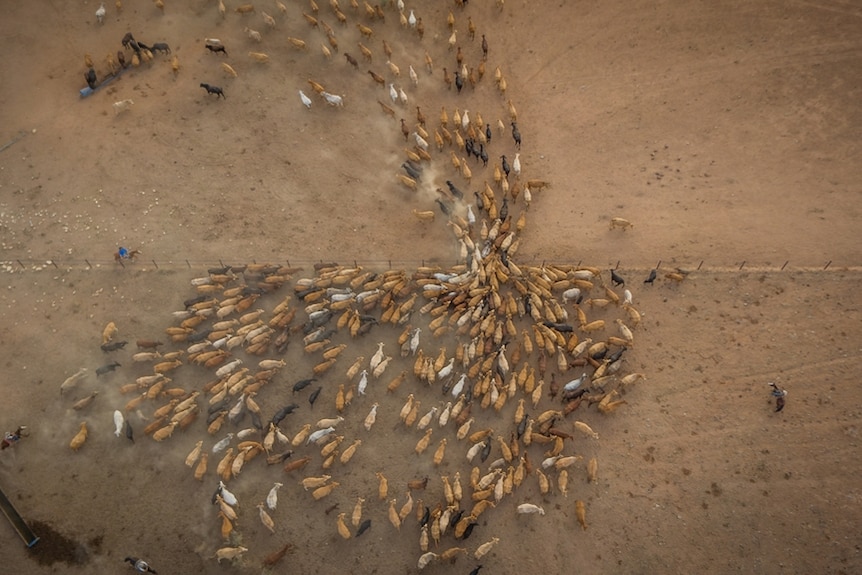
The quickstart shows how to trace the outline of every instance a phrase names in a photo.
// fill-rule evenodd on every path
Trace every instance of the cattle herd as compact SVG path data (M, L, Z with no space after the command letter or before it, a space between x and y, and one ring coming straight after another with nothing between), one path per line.
M377 81L389 95L369 104L394 117L415 106L417 122L399 121L407 147L396 181L413 190L427 185L437 190L435 209L413 208L417 226L444 225L451 229L460 256L454 265L385 270L321 262L309 270L271 263L225 264L191 280L189 297L180 310L165 313L164 333L130 333L110 322L102 335L102 351L117 358L96 370L98 385L115 387L126 399L102 412L94 394L75 400L74 393L89 376L83 368L63 382L62 391L83 414L114 419L117 441L162 441L188 481L201 481L200 497L216 506L209 522L212 559L276 565L292 548L288 535L290 505L317 505L334 534L346 541L372 530L390 529L393 536L414 538L417 568L466 556L475 574L499 541L494 525L525 513L530 521L570 508L582 529L588 529L587 501L600 473L594 445L599 435L588 425L625 405L644 375L626 369L627 355L642 318L621 274L584 265L519 265L516 257L534 193L551 187L522 164L518 115L500 66L485 71L493 29L479 35L466 0L455 2L441 22L422 21L422 4L408 9L401 0L380 5L332 0L322 8L312 0L308 4L274 2L282 17L301 12L312 34L320 34L323 58L342 49L350 74L359 66L348 45L357 47L371 74L356 73L355 82ZM448 39L445 65L437 66L426 48L423 80L409 63L410 84L403 83L386 33L423 46L426 24ZM221 16L235 19L254 43L263 35L251 28L256 17L267 27L262 42L275 46L279 20L248 3L229 11L219 2ZM459 92L465 103L430 120L422 111L433 106L407 91L425 80ZM390 471L371 454L374 442L387 440L390 428L409 441L402 468ZM469 96L477 83L494 81L506 122L486 120ZM145 61L144 50L171 52L165 43L143 48L129 33L122 44ZM339 106L345 102L311 78L307 84L328 103ZM430 164L450 174L442 186L425 180ZM195 444L191 452L170 450L178 435L191 435ZM261 527L282 537L279 545L247 536ZM69 447L86 450L88 430L85 419ZM204 45L215 57L229 57L222 40L208 39ZM608 233L624 233L632 224L615 217ZM372 70L380 58L368 46L380 43L388 66ZM291 37L288 50L306 50L311 41ZM208 93L224 99L223 88L200 82ZM137 340L137 350L123 351L125 335ZM300 105L312 108L313 100L300 90ZM325 21L337 20L342 29L336 32ZM682 282L684 271L665 276ZM263 51L248 56L262 62Z

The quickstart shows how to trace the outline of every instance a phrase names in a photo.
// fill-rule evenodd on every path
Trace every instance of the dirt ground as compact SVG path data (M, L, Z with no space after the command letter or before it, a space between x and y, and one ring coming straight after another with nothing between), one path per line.
M203 483L182 462L199 439L208 450L231 426L210 437L203 418L159 444L144 436L141 416L131 410L135 444L113 436L112 413L134 397L119 390L152 368L132 361L134 344L109 356L97 348L106 322L117 322L120 339L161 338L185 300L197 295L189 281L224 263L268 262L302 268L290 283L257 304L268 313L321 260L378 271L463 263L456 239L434 200L449 179L471 199L488 181L502 205L492 166L515 155L507 100L517 108L522 174L509 182L543 179L551 185L508 202L512 219L527 214L513 261L524 270L547 262L596 266L609 286L611 266L624 276L643 317L622 366L647 378L623 391L627 403L609 415L583 405L562 423L569 432L574 419L589 423L600 439L577 434L564 450L585 457L570 469L568 493L541 494L534 476L482 516L467 542L445 536L438 551L465 546L470 556L430 565L426 571L465 573L482 563L482 573L645 573L668 572L851 573L862 571L858 385L862 332L859 145L862 122L862 9L850 2L662 2L649 4L524 2L409 5L423 19L425 37L399 25L396 8L384 5L385 23L341 3L348 24L341 27L325 1L317 16L333 28L340 50L324 58L325 32L306 23L307 2L287 2L287 12L255 2L256 13L219 15L215 0L155 5L127 0L121 13L111 3L101 26L93 2L10 3L0 23L6 82L0 83L0 147L0 199L0 244L6 287L0 295L4 376L0 426L29 425L30 437L0 455L0 486L43 539L29 552L6 524L0 562L20 573L129 573L126 555L146 557L160 573L258 573L264 557L288 542L295 547L272 572L415 573L420 529L412 515L397 532L387 519L388 502L378 501L376 471L384 472L400 509L408 480L429 476L429 489L413 493L432 508L443 499L439 475L471 474L452 424L435 430L428 453L413 453L422 432L401 426L397 415L410 392L423 402L420 415L448 400L412 378L391 395L381 388L414 361L398 355L399 327L379 326L360 339L339 331L331 342L349 347L318 383L324 388L315 406L290 388L321 359L303 352L299 333L291 338L284 369L256 398L266 418L293 400L301 407L281 425L287 435L334 413L336 391L354 357L371 357L381 340L394 361L345 412L338 434L364 440L353 460L330 471L339 488L317 503L297 484L302 477L323 474L317 454L305 474L251 461L228 485L241 502L234 540L249 549L240 561L216 563L220 521L210 500L217 481L213 454ZM471 182L453 170L449 146L438 152L433 141L441 109L480 114L492 128L488 167L469 159ZM126 31L145 43L168 42L181 67L175 76L169 56L159 55L82 100L84 54L91 54L100 78ZM395 179L407 148L397 120L416 125L416 105L427 117L431 156L415 192ZM459 94L441 79L457 67L446 18L451 6L467 68L479 68L482 33L489 45L485 76ZM336 533L336 513L350 514L357 497L365 497L371 531L345 541ZM474 427L509 434L516 400L499 411L473 407ZM276 481L282 482L273 535L262 526L255 508ZM191 391L214 379L211 370L185 364L174 375L174 384ZM409 105L393 104L366 71L371 69L407 92ZM435 340L419 316L424 353L436 358L442 345L453 355L455 338ZM306 81L311 79L344 96L345 108L329 108ZM60 397L59 384L82 366L91 374L75 391ZM140 260L119 268L110 257L119 245L142 250ZM775 414L769 381L788 389L787 408ZM77 454L68 447L82 420L89 424L89 439ZM626 318L622 309L583 306L590 318ZM228 57L206 52L203 39L216 37L228 47ZM449 441L444 462L436 468L430 457L443 436ZM545 516L516 515L516 504L542 504ZM501 542L479 562L471 554L494 536ZM611 217L627 217L635 226L627 231L607 229ZM124 365L98 379L92 371L113 358ZM584 461L598 459L598 483L587 483ZM381 404L371 433L361 426L373 402ZM678 266L692 271L680 285L663 276ZM208 97L200 82L223 86L227 99ZM575 519L575 499L586 503L587 531ZM391 46L399 78L387 68L382 39ZM93 390L100 393L85 411L70 407ZM132 98L132 109L116 115L111 103ZM433 210L435 222L420 222L411 211ZM508 86L502 95L493 81L498 65ZM532 415L559 406L545 395ZM580 375L579 367L554 376L562 383ZM528 454L537 466L545 449L534 444ZM357 21L373 28L373 38L362 40ZM291 47L288 36L307 41L307 52ZM301 106L298 89L313 97L311 110ZM248 51L266 52L269 63L253 62ZM363 61L359 41L373 50L373 62ZM654 286L641 281L661 261ZM245 26L261 32L260 45L246 36ZM139 411L146 418L160 402L147 402ZM468 15L476 25L476 40L468 38ZM358 71L346 62L344 51L359 59ZM411 64L420 76L416 87L407 76ZM456 216L466 217L466 202L455 203ZM236 69L236 79L222 71L221 61ZM248 367L260 359L239 351ZM269 30L261 10L278 22ZM516 318L519 333L533 322Z

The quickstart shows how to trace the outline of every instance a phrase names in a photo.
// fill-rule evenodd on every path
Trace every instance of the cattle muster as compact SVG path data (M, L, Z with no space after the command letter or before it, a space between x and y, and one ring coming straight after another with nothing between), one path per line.
M505 62L495 60L495 29L474 18L472 1L449 2L442 18L428 19L420 2L336 0L228 4L222 0L205 6L232 34L200 39L194 49L203 54L210 71L204 82L188 79L189 88L206 106L238 106L230 88L252 67L282 66L289 59L320 59L320 75L290 89L290 103L309 113L341 114L358 107L387 121L397 141L398 170L387 177L393 189L410 198L411 227L443 227L455 255L451 264L425 263L409 270L339 261L337 252L304 267L275 261L229 262L196 272L172 309L164 308L162 332L144 331L116 317L100 318L105 330L91 336L106 358L102 366L72 364L56 383L76 422L67 457L82 457L99 430L121 449L138 450L143 442L157 442L165 472L195 487L196 501L177 501L199 526L206 544L188 548L214 565L247 572L287 569L292 556L303 553L293 534L307 528L296 509L304 509L327 527L309 536L330 546L331 561L352 561L368 536L411 541L410 569L458 573L511 572L494 557L499 546L533 544L532 524L563 515L568 545L579 545L592 521L588 502L602 472L596 428L639 398L646 375L626 362L642 327L633 285L656 282L676 285L687 280L687 269L653 270L646 282L621 270L575 263L518 263L518 252L532 204L566 184L546 180L530 168L531 127L509 95ZM108 57L109 73L160 66L183 81L182 54L151 31L117 36L118 58ZM373 86L380 96L370 102L353 99L345 81ZM130 98L112 104L117 122L138 113ZM433 84L463 104L449 107L420 87ZM634 222L614 216L606 234L631 234ZM470 100L477 85L492 83L496 102ZM87 56L86 84L97 89L102 75ZM519 540L505 540L496 526L518 523ZM497 0L494 11L511 10L509 3ZM107 13L103 3L96 14L101 27ZM145 264L130 261L117 274ZM156 1L159 10L171 10L171 2ZM353 572L366 572L357 557Z

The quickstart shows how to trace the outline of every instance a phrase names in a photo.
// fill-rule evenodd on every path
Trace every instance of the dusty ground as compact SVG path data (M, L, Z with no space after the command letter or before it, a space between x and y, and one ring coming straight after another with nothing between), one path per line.
M480 189L493 171L472 163L472 185L453 172L447 150L436 152L417 193L394 180L406 146L396 123L375 101L390 101L364 70L372 69L406 88L411 106L392 106L412 124L419 104L434 128L441 106L506 121L508 97L518 109L524 179L543 178L552 186L534 194L516 261L523 264L545 261L619 267L645 316L624 366L649 378L626 393L628 404L609 417L590 409L575 412L601 435L597 442L579 437L569 450L598 459L600 482L586 485L582 466L573 470L569 496L539 494L534 479L483 517L466 548L498 536L502 542L483 560L484 572L676 572L851 573L860 571L859 392L852 377L860 368L859 128L861 11L850 2L595 4L508 1L503 12L478 1L454 12L467 66L477 66L482 50L466 37L468 14L489 43L488 71L475 90L447 91L439 70L456 66L447 48L446 8L415 7L427 30L421 43L388 9L386 23L368 21L342 1L350 25L341 29L323 1L320 17L335 28L341 51L327 62L318 47L327 37L304 22L305 4L289 2L287 16L264 6L280 23L268 32L259 13L220 19L215 2L192 1L183 6L127 2L122 14L109 5L105 25L95 23L93 3L10 4L0 24L6 78L0 87L1 143L21 137L0 154L2 259L12 262L2 308L5 379L0 422L30 425L32 436L0 457L0 484L26 518L70 540L67 548L45 534L32 557L8 527L0 561L21 573L121 573L126 554L146 556L160 572L259 572L261 558L287 541L297 547L284 563L301 572L413 572L419 553L415 520L396 534L376 497L374 472L384 470L400 507L406 479L441 473L412 451L420 432L402 433L395 424L407 392L363 398L350 411L343 434L356 438L372 400L381 402L379 421L351 464L333 473L345 487L317 504L279 469L252 464L230 485L243 503L238 529L250 550L241 566L217 565L210 555L220 544L216 514L209 502L214 476L201 485L181 463L198 437L212 444L201 423L159 445L141 434L133 446L112 436L111 412L129 400L116 389L146 371L128 349L115 355L125 366L103 381L91 377L73 397L58 397L59 383L82 365L94 369L107 360L97 346L103 324L115 320L124 339L158 336L194 291L187 282L218 262L289 261L310 277L315 260L411 269L423 262L455 263L459 250L439 211L433 224L418 223L410 210L436 210L434 189L450 179L465 190ZM168 41L183 66L176 78L162 55L80 102L86 52L100 70L127 30L145 42ZM380 330L356 342L340 333L335 342L351 344L312 411L305 401L286 431L331 415L336 386L350 360L396 338L400 330ZM366 496L373 528L360 539L341 541L325 508L336 502L348 515L357 496ZM287 352L290 371L258 398L268 414L293 398L289 387L311 368L295 341ZM345 109L301 106L297 92L310 77L345 97ZM253 508L275 481L283 481L274 537L263 529ZM661 259L663 268L704 266L678 287L663 279L647 287L640 280ZM223 39L239 77L228 78L202 46L205 36ZM143 249L145 258L130 268L116 269L110 257L118 244ZM356 20L374 27L374 63L360 61ZM767 381L789 388L787 409L773 414ZM204 370L183 367L176 381L191 389L210 380ZM91 424L90 440L78 454L67 445L82 419ZM443 472L469 471L452 436ZM511 137L495 130L488 155L515 154ZM514 503L537 501L549 512L543 517L515 517ZM388 74L380 37L391 43L402 78ZM70 403L94 388L102 392L88 411L74 412ZM468 573L478 562L463 557L434 571ZM572 500L585 500L589 530L579 530ZM207 98L199 82L223 85L227 100ZM512 403L500 414L479 413L476 426L511 417ZM629 232L607 230L612 215L635 222ZM496 65L509 82L505 97L492 84ZM115 117L111 103L132 98L134 109ZM307 40L307 54L290 48L287 35ZM270 54L268 65L250 62L249 49ZM262 31L260 45L245 38L244 26ZM421 78L415 89L405 76L411 62ZM433 78L423 67L425 49L436 63ZM340 54L347 50L361 62L355 72ZM423 498L439 500L439 481ZM523 210L522 197L510 207L515 218ZM389 371L410 368L400 357Z

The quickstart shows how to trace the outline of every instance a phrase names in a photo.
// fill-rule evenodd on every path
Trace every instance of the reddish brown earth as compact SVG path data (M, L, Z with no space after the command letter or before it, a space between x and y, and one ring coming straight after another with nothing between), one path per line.
M211 497L215 475L198 484L182 461L198 439L213 443L202 422L160 444L143 436L144 423L134 413L135 445L114 437L111 413L131 399L117 390L150 368L131 362L132 346L114 355L124 367L103 380L92 375L70 396L59 397L59 384L82 365L92 370L109 360L97 347L104 324L116 321L122 339L159 338L184 300L196 294L188 281L221 262L270 261L304 267L294 278L313 277L312 263L324 260L379 270L456 263L459 248L433 200L446 179L472 192L494 173L474 163L471 185L452 170L448 149L434 153L418 191L410 192L394 179L406 147L397 123L380 110L389 97L364 71L370 68L405 87L411 106L392 106L412 125L417 104L436 128L441 106L482 114L486 122L508 121L507 98L516 106L523 140L522 179L545 179L551 186L534 194L516 260L521 267L556 262L619 268L644 316L623 369L648 375L624 394L627 404L608 416L583 407L573 415L599 433L598 441L577 435L565 452L598 457L599 483L587 485L583 464L571 468L569 494L540 495L534 477L482 517L472 537L462 544L447 536L440 549L464 545L472 555L427 571L468 573L478 544L499 537L481 573L619 573L676 572L847 573L860 572L859 390L854 379L860 368L860 163L862 11L851 2L597 3L506 2L501 13L489 1L453 11L468 66L477 66L482 50L466 37L468 14L489 41L488 71L474 90L447 91L440 70L456 66L446 47L448 7L413 6L426 24L425 39L400 27L394 9L386 8L386 23L370 21L341 0L349 25L341 29L324 1L319 16L335 28L341 51L327 62L319 49L326 36L301 18L308 5L289 1L287 15L258 3L256 14L219 17L216 2L167 3L164 14L147 1L108 9L105 24L96 24L94 3L9 4L0 23L6 82L0 83L0 144L21 137L0 153L0 258L8 263L1 303L4 378L0 426L29 425L31 436L0 454L0 486L43 538L31 555L6 524L0 562L20 574L131 572L121 562L128 553L146 557L160 573L259 573L262 559L287 541L296 548L275 571L397 573L416 571L419 530L412 518L396 533L376 495L375 471L384 471L400 508L408 479L429 475L429 491L413 494L433 507L441 498L440 473L470 475L453 430L435 430L433 443L451 435L442 468L412 450L421 433L395 424L408 390L422 395L424 412L442 398L411 381L393 395L377 392L411 361L399 358L345 414L344 439L364 438L355 459L331 473L343 486L317 503L297 484L301 477L254 461L229 485L242 502L237 530L249 552L234 567L211 559L222 540ZM84 53L91 53L100 75L127 30L146 42L168 41L182 66L176 78L162 55L81 101ZM312 411L301 393L285 432L333 415L335 389L355 356L371 356L380 340L395 354L399 328L381 328L356 341L340 332L333 343L349 343ZM298 335L286 354L289 368L257 397L266 415L294 399L289 388L318 361L302 353ZM340 540L329 505L349 513L361 495L373 528L359 539ZM296 94L310 77L345 98L345 109L328 108L318 97L307 111ZM283 482L272 536L255 514L273 481ZM202 45L206 36L223 39L239 77L229 79ZM477 426L509 431L514 400L500 413L475 409ZM201 368L185 366L176 372L176 385L197 389L213 377ZM357 20L374 28L372 64L360 60ZM119 269L110 257L119 244L144 250L139 262ZM512 138L495 130L488 154L514 156ZM768 381L788 388L787 408L774 414ZM391 43L402 78L388 74L380 38ZM91 436L77 454L67 444L85 419ZM201 81L223 86L228 99L217 102L197 86ZM679 286L662 276L677 265L695 271ZM516 503L541 503L546 516L517 516ZM381 413L371 434L360 427L373 400ZM585 501L589 528L582 532L574 515L574 499ZM101 393L85 412L70 405L94 389ZM629 231L607 230L614 215L635 223ZM492 83L498 65L509 83L504 97ZM416 221L412 209L438 211L433 224ZM132 110L115 117L113 101L133 98ZM425 332L422 349L435 357L441 345ZM622 318L620 312L585 308L591 317ZM307 53L289 47L288 35L308 41ZM276 30L265 29L261 8L279 20ZM263 33L259 46L245 37L245 25ZM269 53L267 65L250 61L249 50ZM661 261L655 286L640 282ZM415 89L406 76L411 62L421 78ZM433 77L423 67L425 49L436 63ZM357 72L344 61L345 50L361 61ZM510 206L515 219L524 210L523 195ZM281 295L260 300L269 312Z

